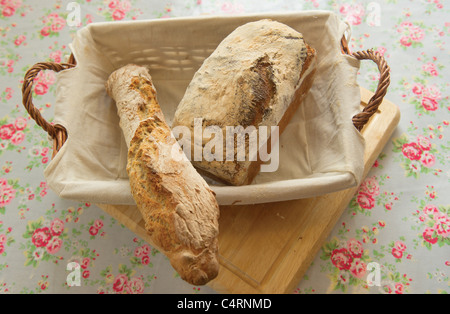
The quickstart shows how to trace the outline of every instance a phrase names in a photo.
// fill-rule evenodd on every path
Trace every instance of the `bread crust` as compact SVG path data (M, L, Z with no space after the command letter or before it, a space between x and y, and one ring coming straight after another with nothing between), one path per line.
M158 104L156 92L147 69L136 65L127 65L113 72L106 83L108 93L116 102L121 123L128 147L128 156L127 169L132 194L143 217L146 229L154 245L168 257L173 267L185 281L195 285L204 285L218 275L218 230L219 208L213 192L187 159L173 136Z
M282 118L278 124L279 130L279 135L281 135L285 129L291 119L302 103L305 97L312 85L314 80L316 69L315 70L316 55L316 51L306 43L307 51L307 56L304 62L302 69L301 76L303 80L300 86L295 92L294 97L292 101L288 107ZM253 162L252 162L247 173L245 180L240 184L235 185L240 185L251 184L251 183L260 171L261 164L264 162L259 159ZM269 155L272 147L268 145L267 150ZM269 137L267 141L270 144L272 140L272 137ZM311 68L309 67L313 67L312 71L307 71ZM308 73L305 77L305 73Z
M223 40L217 48L204 62L195 75L176 111L172 127L187 126L193 132L195 118L203 117L203 127L214 125L221 127L225 138L226 126L256 127L265 126L279 126L278 132L280 136L312 86L315 74L316 51L305 42L302 34L281 23L267 19L248 23L238 28ZM192 161L193 165L203 174L221 182L233 185L241 185L250 184L259 172L262 162L258 153L257 159L250 159L249 150L249 138L246 142L246 161L239 161L235 153L234 160L227 159L208 161L204 159ZM194 145L191 146L192 154L194 153ZM271 143L271 137L269 137L267 143ZM265 144L259 141L258 146Z

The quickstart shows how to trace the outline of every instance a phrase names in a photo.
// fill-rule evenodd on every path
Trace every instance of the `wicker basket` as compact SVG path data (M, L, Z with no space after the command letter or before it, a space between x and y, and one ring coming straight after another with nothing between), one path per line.
M57 72L63 71L74 67L78 64L73 54L72 54L66 63L42 62L36 64L26 72L22 88L23 98L23 104L30 115L43 130L47 132L49 136L53 139L53 158L58 153L65 143L70 135L64 125L50 123L43 118L40 112L33 104L32 93L34 80L40 71L45 70L51 70ZM355 52L351 53L344 35L341 41L341 49L342 53L353 57L359 60L371 60L377 64L380 73L380 77L377 88L373 96L361 112L353 116L352 120L353 124L358 131L362 131L364 126L378 109L378 107L382 102L383 98L386 94L390 81L390 70L384 58L378 53L372 50L368 50Z

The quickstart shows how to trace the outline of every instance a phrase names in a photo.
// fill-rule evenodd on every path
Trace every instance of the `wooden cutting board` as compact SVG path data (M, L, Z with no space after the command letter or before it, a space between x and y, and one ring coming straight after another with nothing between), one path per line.
M208 284L215 290L222 293L292 293L315 258L317 253L354 195L358 187L312 198L290 201L252 205L220 206L219 234L220 269L218 277ZM400 119L399 107L385 99L377 111L361 132L366 141L365 160L365 177L392 134ZM123 206L96 204L102 209L145 240L152 243L145 231L142 217L136 206ZM361 105L365 107L373 93L361 87Z

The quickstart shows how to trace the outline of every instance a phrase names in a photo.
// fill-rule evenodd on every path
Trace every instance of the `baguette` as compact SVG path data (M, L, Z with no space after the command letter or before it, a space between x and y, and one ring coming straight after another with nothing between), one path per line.
M106 84L107 92L116 103L120 123L128 148L127 170L132 194L145 222L145 227L154 245L166 255L182 279L193 285L204 285L218 275L218 227L219 209L214 193L188 160L175 140L159 106L155 89L150 75L145 67L134 65L127 65L111 73Z
M315 73L316 51L305 42L302 34L284 24L267 19L247 23L237 28L224 39L215 50L203 63L194 76L176 110L172 127L182 126L189 128L191 134L195 133L195 119L202 118L202 129L214 126L222 130L222 138L226 138L227 126L242 126L242 128L254 127L259 132L260 127L277 127L280 136L306 95L312 85ZM260 170L263 161L249 156L249 139L245 139L246 159L238 158L236 150L233 159L226 157L227 152L223 148L223 158L217 160L195 159L191 162L201 173L229 184L238 186L251 183ZM258 149L263 145L271 143L272 138L268 136L267 141L258 143ZM204 149L209 139L204 137L196 143L202 143ZM191 152L195 151L195 138L192 142Z

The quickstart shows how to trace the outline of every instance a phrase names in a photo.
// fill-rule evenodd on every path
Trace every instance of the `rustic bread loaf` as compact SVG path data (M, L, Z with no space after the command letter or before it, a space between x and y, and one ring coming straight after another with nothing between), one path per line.
M146 68L135 65L126 65L111 74L106 84L107 93L115 100L122 129L128 146L128 157L127 168L132 194L145 222L145 227L155 246L168 257L173 267L185 281L195 285L203 285L218 275L218 228L219 208L213 192L183 153L165 120L157 100L156 91L152 83L151 77Z
M227 152L224 143L223 158L193 158L196 143L201 143L203 149L212 137L205 136L196 141L193 135L195 130L195 119L202 118L202 128L213 127L222 129L222 139L226 139L226 126L241 126L245 129L252 125L259 131L260 126L277 126L280 135L302 101L312 84L315 71L316 51L305 42L302 34L284 24L266 19L248 23L237 28L223 40L215 50L203 63L194 76L176 110L172 129L178 126L188 127L191 131L191 160L195 167L203 173L233 185L249 184L258 173L262 162L261 158L249 158L249 136L245 140L246 159L239 158L235 149L233 161L226 157ZM258 142L258 147L266 143ZM268 145L272 139L268 138Z

